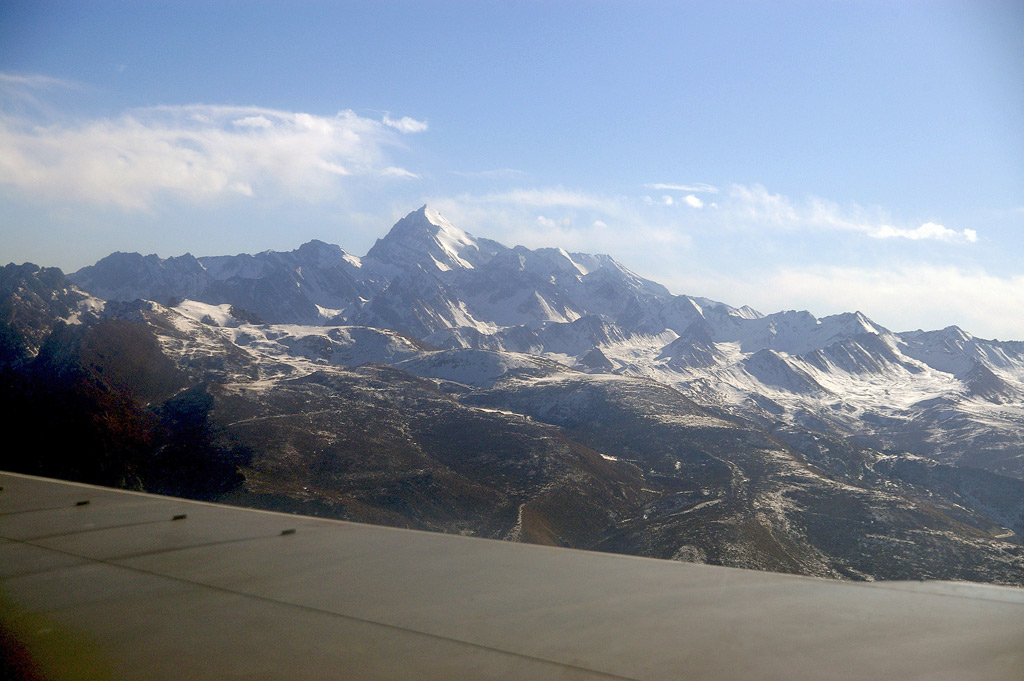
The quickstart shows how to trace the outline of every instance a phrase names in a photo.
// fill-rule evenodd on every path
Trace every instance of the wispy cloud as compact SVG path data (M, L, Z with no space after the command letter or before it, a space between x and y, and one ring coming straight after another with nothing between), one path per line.
M382 123L387 126L395 129L403 133L414 133L423 132L428 129L428 124L424 121L419 121L409 117L403 117L399 119L392 119L389 114L385 114L382 119Z
M931 222L927 222L915 229L898 228L888 225L872 226L867 232L870 236L881 239L892 238L902 238L914 240L932 239L949 242L967 242L972 243L977 241L977 231L970 229L965 229L959 232Z
M523 171L511 168L494 169L478 171L464 171L448 170L449 173L460 177L471 178L504 179L523 178L528 174Z
M601 194L556 187L549 188L515 189L509 191L433 198L430 202L453 221L471 232L498 240L509 245L521 244L532 248L558 246L575 251L608 253L627 262L643 261L643 252L648 251L653 243L671 247L664 251L682 255L691 246L691 237L677 224L677 216L647 205L643 198Z
M791 229L795 229L806 226L807 218L801 215L791 200L782 194L773 194L761 185L731 185L727 196L723 201L724 214L729 214L737 227L749 226L759 228L775 226Z
M556 188L519 189L478 195L464 195L459 198L465 201L481 204L501 204L521 206L534 208L557 207L578 209L583 208L614 211L618 209L622 199L613 197L607 197L587 192L556 187Z
M18 87L37 89L57 88L70 89L80 89L81 85L73 81L55 78L48 76L36 74L22 74L0 73L0 87L7 89Z
M195 202L225 195L251 196L272 190L303 198L318 197L341 176L416 177L414 173L390 164L384 149L396 143L399 132L417 132L426 126L409 118L374 120L344 110L330 117L255 107L194 105L155 107L130 111L115 119L95 119L73 124L44 125L0 113L0 184L8 184L27 194L146 210L157 196L167 194Z
M651 183L644 186L652 189L661 190L668 190L691 193L717 193L720 191L718 187L704 183L699 183L690 185L684 184Z
M826 237L830 232L859 234L875 240L896 239L911 242L935 241L953 244L968 244L979 240L975 229L956 230L931 221L920 224L900 224L880 209L867 210L855 205L845 207L816 197L796 200L758 185L734 185L721 192L711 204L693 192L681 195L641 196L605 195L560 187L511 189L503 192L462 195L437 199L451 217L463 219L470 230L481 228L499 239L515 239L527 246L554 245L616 253L637 253L652 243L677 244L686 252L699 239L721 241L721 233L755 233L760 240L785 239L802 231ZM699 186L709 192L710 185L647 185L667 187L666 193ZM668 254L646 255L645 260L664 260Z
M547 229L566 229L572 227L572 220L569 218L563 218L560 220L555 220L542 215L537 217L537 223L541 226Z
M761 185L733 185L729 190L727 198L722 204L724 218L731 219L736 227L748 226L756 228L773 227L789 230L833 230L855 232L877 239L904 239L913 241L932 240L950 243L975 243L978 239L978 231L968 228L957 230L929 221L916 226L892 225L893 220L880 209L866 210L856 205L844 208L835 203L814 197L799 202L784 195L770 192Z
M57 90L76 91L86 89L81 84L71 81L38 74L14 74L0 72L0 111L9 116L21 109L38 112L49 108L36 96L41 92L51 92Z

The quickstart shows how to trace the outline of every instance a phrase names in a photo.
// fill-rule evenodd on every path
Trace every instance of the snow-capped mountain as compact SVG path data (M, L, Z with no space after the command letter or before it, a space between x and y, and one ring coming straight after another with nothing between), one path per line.
M911 451L996 470L1013 467L1019 454L1019 345L974 339L964 332L894 334L858 313L818 319L807 313L763 314L697 297L675 296L604 256L506 247L461 233L431 210L421 208L360 259L317 241L292 252L214 258L113 256L74 276L83 286L135 295L149 286L168 301L99 299L79 291L56 270L8 265L0 282L0 390L0 423L13 438L30 439L35 447L0 450L0 468L353 520L665 558L856 579L960 579L1024 584L1024 480L975 468L942 464Z
M133 253L115 253L68 277L81 288L105 300L128 300L143 299L164 303L188 299L211 303L229 302L262 318L280 323L324 323L344 319L356 308L365 295L372 295L380 286L361 271L359 259L349 255L337 247L317 241L312 241L287 254L269 251L254 255L220 256L197 258L189 254L165 259Z
M487 262L498 252L506 249L497 243L484 239L476 239L455 226L437 211L425 205L396 223L386 236L375 243L366 256L368 260L392 266L397 272L419 266L429 271L437 270L443 272L462 269L472 269Z
M749 418L773 420L779 428L804 427L853 438L872 447L908 451L941 461L979 466L1024 477L1024 343L981 340L958 328L895 333L857 312L818 318L805 310L767 314L698 297L671 294L665 287L636 275L609 256L507 246L466 233L427 205L403 218L361 258L322 242L313 241L292 252L196 258L189 255L172 258L116 253L70 276L82 289L107 300L147 299L165 303L189 299L246 310L268 324L345 325L392 330L442 349L464 349L533 354L588 372L644 376L669 385L695 399Z
M589 314L612 319L629 314L638 303L672 297L664 287L638 277L608 256L567 253L560 249L509 248L488 239L478 239L457 228L427 205L400 220L362 259L315 240L292 252L194 258L190 255L161 259L154 255L116 253L68 277L86 291L107 300L147 299L162 302L187 298L214 304L227 303L252 311L269 323L337 324L352 323L391 328L419 336L468 327L489 335L503 328L522 325L537 329L551 322L571 322Z

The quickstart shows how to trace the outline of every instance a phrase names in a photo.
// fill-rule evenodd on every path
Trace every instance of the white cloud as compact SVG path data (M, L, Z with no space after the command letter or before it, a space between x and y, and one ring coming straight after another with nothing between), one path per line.
M905 239L913 241L932 240L950 243L975 243L978 239L977 231L972 229L955 230L933 222L926 222L917 227L893 226L888 216L878 209L871 211L855 206L844 209L833 203L814 197L801 202L795 201L784 195L771 193L761 185L733 185L722 207L735 226L762 227L768 226L791 230L834 230L856 232L877 239Z
M348 169L341 165L331 161L322 160L319 164L320 168L329 173L343 176L351 174Z
M547 229L568 229L572 227L573 221L569 218L563 218L559 220L548 218L540 214L537 218L537 223L541 226Z
M965 242L972 243L977 241L977 234L975 230L965 228L961 233L935 223L928 222L915 229L898 228L887 225L870 226L866 231L870 236L881 239L892 238L905 238L911 240L933 239L948 242Z
M732 185L724 203L730 217L739 220L739 225L747 224L760 227L767 225L793 229L806 226L809 216L801 214L786 195L773 194L761 185L746 186L742 185Z
M242 182L234 182L229 189L234 192L244 196L250 197L254 196L254 192L252 188L248 183Z
M232 124L237 127L246 128L255 128L264 129L273 127L273 123L266 116L260 115L255 116L249 116L232 121Z
M196 105L155 107L131 111L116 119L94 119L74 125L38 125L0 113L0 182L28 194L147 210L158 195L169 194L195 202L226 195L252 196L274 190L307 199L323 196L340 176L417 177L414 173L388 163L384 148L397 142L396 131L418 131L424 125L410 119L376 121L345 110L331 117L253 107Z
M388 177L397 177L415 179L421 177L417 174L399 167L389 166L381 170L379 174Z
M699 183L691 185L656 183L646 185L646 187L661 190L671 190L692 193L717 193L721 190L711 184Z
M461 177L472 178L501 179L522 178L528 174L523 171L511 168L494 169L479 171L462 171L448 170L450 174Z
M423 121L419 121L409 117L403 117L399 119L393 119L386 113L382 120L383 124L393 128L403 133L416 133L425 131L429 128L427 122Z
M650 196L643 196L643 202L648 205L672 206L681 204L672 196L667 194L662 196L658 199L655 199ZM681 203L693 208L701 208L705 205L703 200L691 193L685 196L681 199Z

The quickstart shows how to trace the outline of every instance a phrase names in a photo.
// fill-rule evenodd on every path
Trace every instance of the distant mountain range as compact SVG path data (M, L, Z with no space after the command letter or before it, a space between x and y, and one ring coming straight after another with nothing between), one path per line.
M954 578L1024 584L1024 343L981 340L958 328L894 333L857 312L819 318L803 311L769 314L684 295L638 276L608 256L507 246L467 234L427 206L404 217L361 258L317 240L290 252L194 258L116 253L67 277L55 269L7 265L0 280L0 366L4 367L9 431L34 430L41 454L10 453L0 466L273 508L398 525L678 559L849 578ZM59 425L70 414L86 414L71 425ZM88 452L75 455L77 431Z
M584 371L650 377L693 398L763 422L805 425L880 449L911 452L943 462L968 465L1022 478L1024 471L1024 343L981 340L956 327L927 332L894 333L857 312L817 318L805 311L764 315L748 307L736 308L703 298L672 294L663 286L635 275L610 257L545 249L510 248L463 232L426 205L403 219L361 259L323 242L311 241L293 252L199 258L188 255L172 258L116 253L68 277L83 290L105 300L145 299L165 303L186 299L247 310L268 324L368 326L400 332L442 349L468 348L540 355Z

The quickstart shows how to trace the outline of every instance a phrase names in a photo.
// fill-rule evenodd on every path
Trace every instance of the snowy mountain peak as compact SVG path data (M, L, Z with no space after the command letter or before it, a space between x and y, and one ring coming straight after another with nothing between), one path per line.
M430 223L440 228L456 232L462 232L457 228L446 218L438 211L428 204L425 204L408 215L420 215Z
M842 313L817 320L819 324L830 324L840 330L841 333L852 335L859 333L866 333L878 335L886 331L884 328L877 325L859 311L851 313Z
M963 342L971 341L974 337L969 333L960 328L959 326L954 325L945 328L940 333L948 340Z
M456 227L441 214L430 206L425 205L398 221L386 236L375 243L365 257L390 265L403 266L418 264L430 270L449 271L455 269L472 269L481 261L481 248L476 239L467 233Z
M164 300L175 295L194 297L202 288L204 279L208 276L204 265L190 254L163 259L154 254L144 256L138 253L115 252L99 261L94 265L83 268L69 277L71 281L83 289L104 300L130 300L143 297L156 300Z
M748 305L745 305L739 308L729 308L729 312L730 316L738 317L744 319L758 319L763 317L764 315Z
M300 260L305 263L315 264L322 267L336 266L341 260L355 267L361 267L360 259L346 252L339 246L314 239L300 246L296 252Z

